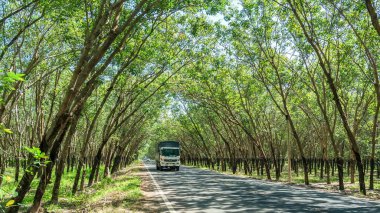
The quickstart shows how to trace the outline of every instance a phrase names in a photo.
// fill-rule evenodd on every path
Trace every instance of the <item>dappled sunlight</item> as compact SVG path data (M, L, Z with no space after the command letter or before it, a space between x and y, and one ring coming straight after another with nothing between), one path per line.
M202 170L186 167L182 167L180 171L158 171L150 164L149 169L176 211L181 212L282 212L380 212L380 202L370 202L347 196L316 191L303 188L251 179L221 174L211 171Z

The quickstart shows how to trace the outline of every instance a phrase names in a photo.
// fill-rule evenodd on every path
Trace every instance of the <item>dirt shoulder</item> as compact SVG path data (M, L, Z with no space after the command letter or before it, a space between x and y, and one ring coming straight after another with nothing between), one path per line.
M160 196L157 192L154 184L144 164L139 163L130 166L118 172L111 178L106 178L72 197L63 197L59 199L59 204L55 205L47 203L44 205L43 212L79 212L83 213L92 212L106 212L119 213L124 212L143 213L164 212L167 210Z
M148 171L142 163L138 165L137 165L134 171L133 175L138 176L141 180L141 186L142 198L131 207L132 212L140 213L155 213L168 211L162 199L158 193L157 194L156 188L150 176Z

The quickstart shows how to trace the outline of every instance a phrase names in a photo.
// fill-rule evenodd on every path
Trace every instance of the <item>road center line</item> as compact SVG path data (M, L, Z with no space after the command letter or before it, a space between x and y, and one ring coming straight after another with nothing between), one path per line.
M171 203L167 198L165 194L163 192L158 184L149 170L145 163L144 164L144 165L148 172L151 178L152 179L157 191L158 191L158 193L164 201L164 202L170 213L176 213L176 212L173 207Z

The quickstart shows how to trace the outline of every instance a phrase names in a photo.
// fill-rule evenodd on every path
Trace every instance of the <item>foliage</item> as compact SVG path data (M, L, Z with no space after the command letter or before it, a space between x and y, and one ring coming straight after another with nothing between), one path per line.
M8 169L14 172L14 182L19 182L22 175L26 181L17 190L17 194L7 193L8 200L29 199L25 203L30 204L33 198L27 195L30 188L41 194L35 197L34 207L38 208L45 191L51 181L38 181L34 179L57 177L55 192L50 194L54 203L59 199L52 194L60 196L59 179L66 167L78 167L72 186L72 193L76 194L84 177L89 179L89 186L145 154L153 158L157 141L178 140L183 146L183 162L206 162L210 168L218 163L236 173L239 162L245 165L247 173L253 173L257 167L254 160L262 159L262 172L265 166L268 179L281 176L280 160L302 160L303 167L300 172L297 167L289 168L300 173L303 169L307 185L307 162L314 158L335 165L338 159L346 163L356 161L359 173L364 170L359 166L378 159L378 119L380 104L378 31L364 2L342 1L308 0L300 2L292 0L249 0L228 2L224 0L164 1L61 1L7 1L0 9L0 112L0 177L9 176ZM373 164L368 175L373 180L375 170ZM46 173L36 176L41 166ZM24 166L30 156L32 160L29 167ZM111 184L112 180L104 179L104 184ZM356 176L351 173L353 182Z

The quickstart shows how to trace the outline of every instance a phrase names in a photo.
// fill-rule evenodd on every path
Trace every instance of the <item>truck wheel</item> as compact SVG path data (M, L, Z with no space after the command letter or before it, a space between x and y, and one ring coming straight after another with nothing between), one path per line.
M157 164L156 166L156 170L159 170L159 166Z
M160 171L163 171L163 169L161 165L159 168Z

